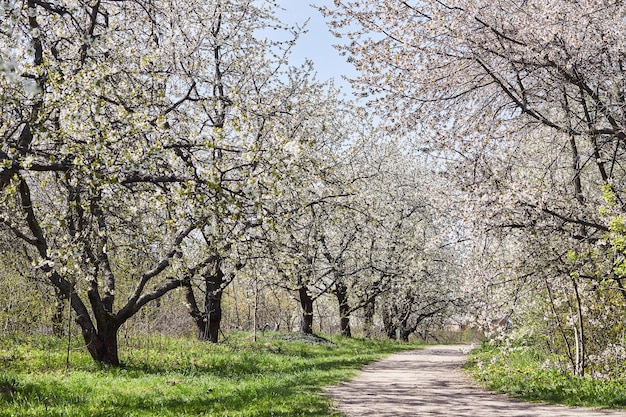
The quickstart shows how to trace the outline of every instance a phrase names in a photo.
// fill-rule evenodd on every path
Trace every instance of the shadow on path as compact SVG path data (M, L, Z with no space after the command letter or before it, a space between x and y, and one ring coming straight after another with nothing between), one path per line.
M484 390L463 372L462 366L466 359L467 346L435 346L421 350L394 354L385 360L366 366L356 379L338 386L328 388L327 392L335 401L340 411L351 417L372 416L382 417L435 416L469 416L476 417L487 416L510 417L535 416L540 417L575 417L626 416L626 410L600 410L521 402L510 398L503 394L491 393Z

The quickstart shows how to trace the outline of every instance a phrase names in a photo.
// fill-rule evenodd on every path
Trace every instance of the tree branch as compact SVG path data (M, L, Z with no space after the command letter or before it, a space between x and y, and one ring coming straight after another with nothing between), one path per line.
M148 271L143 274L133 294L130 298L127 303L117 314L118 319L123 322L133 315L136 310L135 306L142 295L146 285L151 279L160 274L170 265L171 261L178 253L178 249L183 240L197 227L193 223L186 228L180 231L175 238L169 250L157 265L153 269Z

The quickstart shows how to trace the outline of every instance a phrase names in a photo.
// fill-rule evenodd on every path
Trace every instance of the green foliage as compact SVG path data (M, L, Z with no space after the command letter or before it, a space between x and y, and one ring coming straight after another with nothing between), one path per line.
M278 335L267 335L254 344L248 334L228 335L228 343L218 345L201 343L193 340L168 338L138 339L131 345L122 346L123 368L108 368L95 365L81 347L79 341L70 350L70 370L66 369L66 348L59 339L47 337L14 337L1 340L0 366L0 416L207 416L310 416L333 415L328 399L319 394L322 388L353 376L362 365L380 358L384 354L417 346L333 337L331 341L286 338Z
M605 237L609 244L614 257L613 260L613 271L618 277L622 277L626 276L626 264L624 261L624 253L626 250L626 217L616 209L617 203L617 198L615 193L610 185L606 184L603 187L603 195L606 205L600 208L600 215L607 220L609 231Z
M554 361L555 357L546 355L528 346L521 346L505 348L489 344L485 344L472 353L465 367L473 377L489 389L509 394L513 396L527 400L562 404L574 406L583 406L609 408L626 408L626 374L619 378L611 378L602 380L576 376L559 368Z
M603 197L609 207L601 207L600 210L600 214L603 214L602 211L607 209L612 208L616 205L617 201L617 197L611 185L607 183L606 183L601 186L602 192Z

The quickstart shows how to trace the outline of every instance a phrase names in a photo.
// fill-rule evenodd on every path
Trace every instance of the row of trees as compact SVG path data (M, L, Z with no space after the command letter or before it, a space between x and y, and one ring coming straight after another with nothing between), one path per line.
M428 153L447 160L447 175L456 191L453 197L462 208L458 214L466 219L473 245L467 247L468 288L475 294L474 315L487 324L506 314L538 345L562 356L566 367L581 375L590 369L599 375L622 371L626 299L624 266L624 193L626 182L624 163L626 116L624 65L626 54L626 9L621 1L605 0L571 1L560 0L499 2L468 0L382 2L365 0L359 2L337 1L334 8L323 9L335 31L347 40L342 48L361 73L353 85L371 97L370 104L392 131L416 135L416 143Z
M387 333L405 339L427 320L442 320L462 305L458 268L453 262L450 226L437 221L431 197L437 184L428 183L426 165L368 120L367 114L342 101L332 84L316 81L308 64L298 69L287 65L289 50L298 37L298 30L285 28L273 17L274 1L153 2L124 0L87 2L80 1L2 0L0 4L0 137L0 218L4 254L14 262L3 270L5 289L18 284L54 291L59 307L56 319L60 323L63 301L70 305L88 350L95 361L118 366L118 331L139 312L174 291L183 291L187 309L203 340L218 341L223 293L235 279L261 275L266 284L296 293L303 312L301 331L311 333L314 301L329 294L336 298L342 333L350 336L350 314L362 308L371 329L376 313L383 318ZM277 43L258 35L269 27L289 32L292 40ZM7 311L15 301L31 306L5 290Z

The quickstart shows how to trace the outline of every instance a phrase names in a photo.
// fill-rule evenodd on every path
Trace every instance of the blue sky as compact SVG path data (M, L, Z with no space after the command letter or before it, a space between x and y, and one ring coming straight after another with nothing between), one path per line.
M346 61L345 57L340 56L338 52L332 45L341 42L330 33L321 13L310 5L332 7L333 0L278 0L278 3L286 10L277 12L277 17L287 24L302 24L309 18L307 26L308 33L302 36L294 48L292 58L295 65L302 63L307 57L313 61L319 80L334 78L337 85L343 86L344 92L349 93L349 84L341 79L342 75L354 76L356 73L354 67Z

